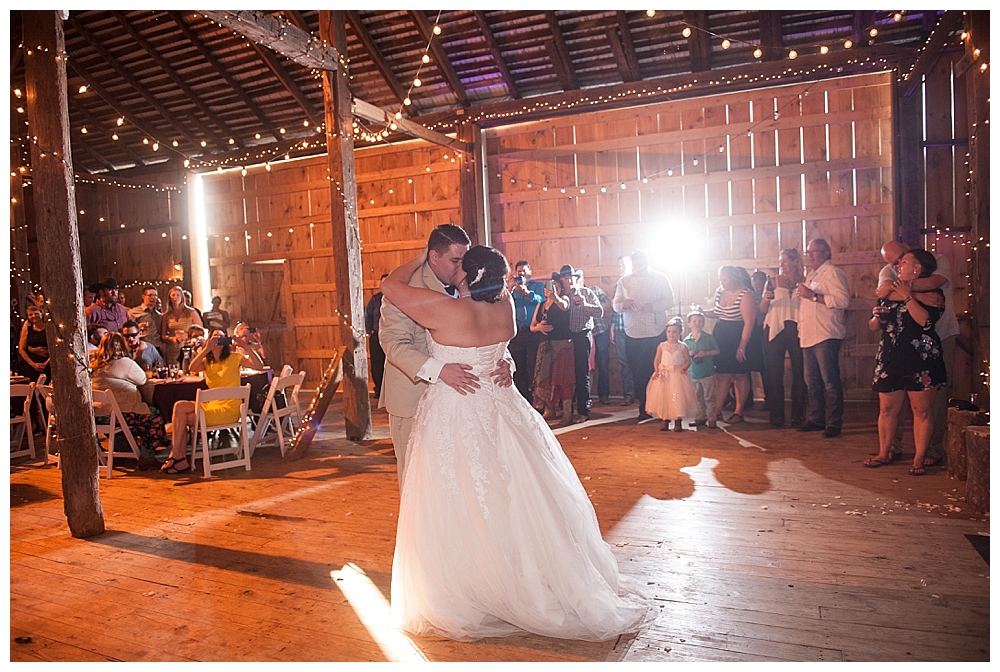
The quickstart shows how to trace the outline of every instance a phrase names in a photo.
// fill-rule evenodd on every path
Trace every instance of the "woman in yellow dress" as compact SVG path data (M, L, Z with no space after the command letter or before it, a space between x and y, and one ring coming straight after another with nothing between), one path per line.
M193 374L204 370L206 383L210 389L229 386L237 388L240 384L240 368L244 367L259 370L264 368L263 362L243 337L236 336L228 339L224 331L214 330L205 345L190 362L190 370ZM191 468L186 456L189 427L193 427L196 415L194 401L180 401L174 404L172 422L172 445L170 455L161 468L166 474L178 474ZM209 401L202 404L208 426L235 422L241 413L238 399Z

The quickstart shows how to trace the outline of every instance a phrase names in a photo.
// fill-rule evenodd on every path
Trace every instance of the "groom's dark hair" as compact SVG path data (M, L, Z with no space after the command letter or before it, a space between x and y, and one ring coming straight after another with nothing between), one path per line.
M437 226L430 234L427 245L429 251L432 250L440 254L447 252L450 247L455 244L469 246L471 243L469 236L462 228L454 224L448 223Z

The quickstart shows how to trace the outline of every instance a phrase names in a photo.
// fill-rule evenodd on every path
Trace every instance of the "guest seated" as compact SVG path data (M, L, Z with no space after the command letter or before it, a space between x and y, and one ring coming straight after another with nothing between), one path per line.
M205 345L190 362L190 372L204 371L206 383L211 390L220 387L238 387L240 383L240 367L260 370L264 368L263 362L245 339L239 336L228 338L221 330L214 330ZM169 474L177 474L190 469L190 464L186 456L189 428L193 426L196 418L195 403L191 401L179 401L174 405L172 423L172 446L170 455L161 470ZM238 420L239 415L239 403L236 399L207 402L202 405L208 424L224 424Z
M264 345L262 335L256 327L251 327L247 322L239 321L234 331L234 335L243 338L251 349L256 353L265 364L268 362L268 354Z
M108 331L103 325L97 324L91 324L87 326L88 352L92 358L101 341Z
M140 453L137 470L156 469L160 465L155 459L156 448L168 445L164 419L159 409L144 403L138 386L147 383L146 375L136 362L129 357L129 351L124 338L120 333L110 332L102 338L93 362L92 387L99 390L110 390L114 395L127 425L136 440ZM95 419L96 424L108 424L110 409L104 410L98 406ZM138 328L134 326L129 330L138 334Z
M141 333L139 324L132 319L123 324L121 333L125 340L128 348L130 357L145 371L149 371L164 365L164 361L157 348L147 341L140 339Z

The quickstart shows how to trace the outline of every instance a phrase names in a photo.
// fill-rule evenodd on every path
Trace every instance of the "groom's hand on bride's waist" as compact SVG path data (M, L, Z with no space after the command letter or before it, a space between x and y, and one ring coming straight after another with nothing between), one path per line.
M450 363L444 365L438 375L438 379L453 388L460 394L474 394L476 389L480 388L478 381L478 377L471 373L472 366L455 363Z
M513 383L512 376L509 362L505 358L498 361L498 367L493 371L490 374L495 384L501 387L510 387Z

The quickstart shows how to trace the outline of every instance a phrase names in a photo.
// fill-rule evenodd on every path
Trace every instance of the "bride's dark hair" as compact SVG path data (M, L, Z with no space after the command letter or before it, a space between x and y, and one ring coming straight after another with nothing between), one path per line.
M477 245L469 250L464 256L462 262L462 267L466 274L471 298L478 301L497 302L503 297L505 292L506 278L509 272L509 266L507 260L500 252L493 248Z

